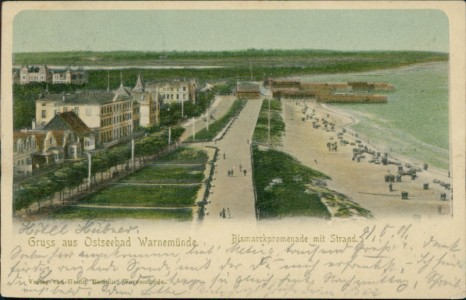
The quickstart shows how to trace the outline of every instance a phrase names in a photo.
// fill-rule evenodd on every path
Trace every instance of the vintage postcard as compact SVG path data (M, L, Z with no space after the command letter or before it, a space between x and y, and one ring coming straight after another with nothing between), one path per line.
M5 2L2 9L1 121L1 296L59 298L96 297L117 298L462 298L466 297L465 180L465 7L463 2L315 2L119 2Z

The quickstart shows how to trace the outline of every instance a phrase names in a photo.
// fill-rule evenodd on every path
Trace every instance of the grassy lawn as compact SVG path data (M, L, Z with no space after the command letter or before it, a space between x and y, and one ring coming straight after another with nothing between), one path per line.
M158 159L158 162L180 163L193 164L203 164L207 162L208 158L207 153L203 151L197 150L191 148L181 147L170 153Z
M200 131L196 134L196 141L209 141L213 139L228 123L231 119L237 115L245 104L247 100L236 100L232 105L228 111L223 117L209 125L209 131L205 128ZM192 140L192 136L188 140Z
M158 162L171 163L174 165L152 165L144 167L113 185L96 193L85 199L81 203L107 206L174 207L182 207L193 206L204 176L203 171L208 158L207 154L203 151L184 147L182 147L161 158ZM193 186L153 186L144 184L159 184L162 183L199 183L199 185ZM194 164L201 164L190 166L178 166L177 163Z
M254 179L257 195L257 201L256 205L259 211L259 218L270 218L294 216L305 216L323 218L330 218L330 214L325 205L322 203L318 194L309 192L305 185L315 180L330 179L326 175L310 168L304 166L291 156L283 152L272 150L261 151L256 147L253 148L254 170Z
M154 165L142 168L124 179L120 182L130 183L128 182L135 183L198 183L202 181L204 177L203 172L205 168L204 164L200 165L189 166L164 165Z
M158 207L180 207L193 206L199 186L191 186L187 187L183 186L158 186L124 185L116 185L100 191L81 201L80 204L109 205L113 206Z
M175 211L161 210L144 210L122 209L101 209L77 207L66 207L50 214L48 218L55 219L119 219L123 218L140 219L169 219L183 221L188 221L192 220L192 209L189 208Z
M270 101L270 144L276 146L281 144L281 138L283 133L285 129L285 125L282 119L281 114L281 102L275 99ZM268 130L269 108L269 101L264 99L261 109L256 125L253 137L253 141L262 144L268 144Z

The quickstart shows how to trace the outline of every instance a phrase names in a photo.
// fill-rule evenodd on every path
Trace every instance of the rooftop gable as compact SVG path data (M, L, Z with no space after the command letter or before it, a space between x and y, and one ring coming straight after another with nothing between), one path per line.
M52 130L57 131L69 130L73 131L76 135L80 136L84 136L92 133L92 131L74 112L70 111L71 112L66 112L55 115L53 119L49 123L45 125L44 130Z

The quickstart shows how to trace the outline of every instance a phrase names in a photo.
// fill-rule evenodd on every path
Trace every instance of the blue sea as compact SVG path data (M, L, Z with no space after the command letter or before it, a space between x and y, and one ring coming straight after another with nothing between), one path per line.
M361 73L322 75L315 75L302 77L302 81L325 82L366 81L385 82L393 84L397 90L388 94L388 104L331 104L332 108L341 109L357 118L360 122L351 127L373 145L377 145L380 151L391 152L395 157L397 153L414 159L420 163L426 163L444 170L449 170L449 102L448 79L448 62L439 62L414 65L395 69L384 70Z

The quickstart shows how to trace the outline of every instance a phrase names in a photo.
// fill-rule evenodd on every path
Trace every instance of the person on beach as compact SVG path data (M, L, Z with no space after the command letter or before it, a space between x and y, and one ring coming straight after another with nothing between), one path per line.
M223 159L226 159L226 155L227 154L223 153Z
M247 174L247 170L245 168L243 171L244 176L248 175Z

